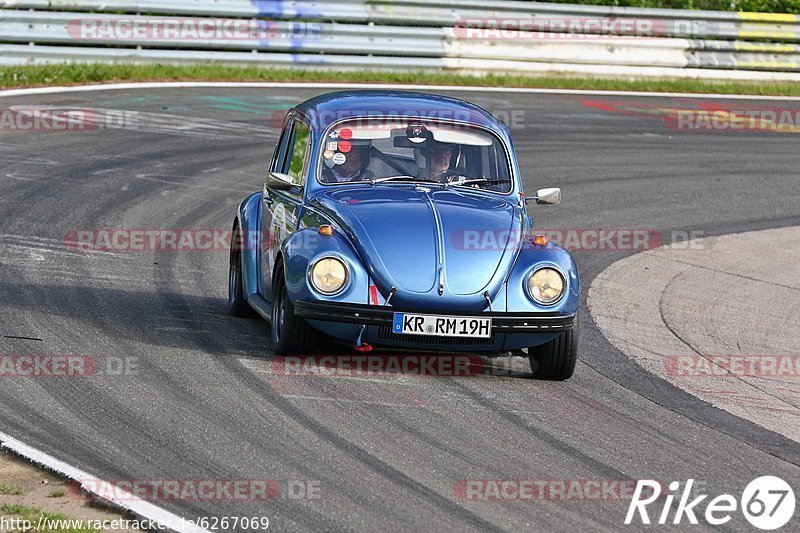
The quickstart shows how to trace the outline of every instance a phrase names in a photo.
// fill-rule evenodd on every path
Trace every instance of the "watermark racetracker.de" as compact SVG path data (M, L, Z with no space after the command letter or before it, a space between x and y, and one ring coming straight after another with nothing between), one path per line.
M91 499L98 496L105 500L122 502L127 501L167 502L177 501L198 502L266 502L280 499L295 500L318 500L322 498L321 480L297 479L280 480L272 479L220 479L216 478L158 479L126 479L104 480L91 479L70 481L68 494L75 499Z
M667 375L682 378L741 378L745 377L800 382L800 356L787 354L783 355L740 355L726 354L712 355L671 355L663 361Z
M667 34L667 28L664 20L644 17L574 17L564 16L560 17L539 16L535 17L512 17L466 18L458 20L454 25L454 34L458 39L484 41L542 41L632 39L640 39L646 37L659 37Z
M78 41L152 41L156 42L169 41L195 41L228 43L240 41L265 41L281 39L317 39L321 37L322 25L316 22L296 21L283 22L254 19L163 17L125 17L120 16L107 18L89 17L79 17L68 22L67 31L71 38Z
M471 124L479 123L484 119L483 114L477 111L459 109L455 110L444 108L418 109L413 111L399 110L385 110L351 108L344 110L312 110L307 112L306 117L314 128L324 129L326 125L348 119L349 126L357 126L360 130L380 129L401 124L420 121L427 121L448 123L448 127L470 129L475 127ZM526 113L524 109L513 108L509 109L496 108L487 110L491 115L508 126L510 130L523 130L526 125ZM279 129L283 127L286 117L286 110L277 110L271 114L269 122L271 126Z
M521 479L463 479L456 482L453 487L453 493L458 500L497 502L592 500L600 501L615 500L630 500L634 495L638 480L632 479L555 479L523 478Z
M675 230L668 232L643 228L565 228L535 229L531 234L510 230L489 230L478 228L454 229L449 236L449 243L455 250L480 252L510 249L539 245L542 241L536 241L533 237L540 236L571 251L646 251L669 243L673 248L686 249L706 249L705 233L701 230ZM269 231L238 231L228 228L186 228L164 229L140 228L104 228L82 229L75 228L68 231L64 238L65 245L70 252L227 252L231 250L267 251L276 247L288 236L287 232L276 234ZM305 231L294 246L313 251L319 244L320 236L315 232Z
M109 129L113 130L124 129L136 130L139 126L140 113L136 111L109 109L100 110L85 108L62 107L45 105L29 105L25 106L14 106L0 109L0 131L27 132L77 132Z
M531 234L510 230L490 230L474 228L454 230L450 236L450 242L454 249L468 251L492 251L517 248L517 246L530 247L554 242L568 251L596 251L600 252L619 251L628 251L639 252L654 249L666 244L676 249L706 249L705 233L701 230L674 230L667 232L645 228L534 228Z
M702 521L715 527L729 523L740 512L749 524L760 530L773 530L783 527L793 518L796 504L794 491L788 483L780 478L768 475L759 477L749 482L738 498L730 494L721 494L711 498L706 482L690 478L683 482L677 481L666 482L653 479L594 479L590 478L560 479L522 478L510 479L462 479L453 484L453 494L458 500L474 502L509 502L622 501L629 502L624 518L620 517L621 525L667 525L672 527L682 524L698 525Z
M139 375L139 359L135 357L120 357L112 356L101 358L85 355L31 354L0 354L0 379L27 379L88 378L96 376L124 376Z
M701 101L671 103L667 105L599 99L581 99L581 105L606 112L623 115L641 117L650 117L660 120L667 129L675 132L700 133L709 131L734 133L743 132L790 134L800 133L800 109L760 105L754 103Z
M383 378L387 379L413 377L474 377L492 375L502 376L516 374L513 370L494 365L481 356L470 354L394 354L390 355L374 354L355 354L351 355L329 355L283 356L274 358L269 365L272 375L286 377L361 378Z

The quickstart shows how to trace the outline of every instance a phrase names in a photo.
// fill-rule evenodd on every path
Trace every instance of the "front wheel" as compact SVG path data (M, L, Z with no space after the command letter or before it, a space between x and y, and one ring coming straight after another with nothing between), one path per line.
M273 291L273 297L271 333L274 351L278 355L314 355L318 349L320 334L299 317L294 314L294 307L288 295L282 270L275 271L275 285Z
M573 375L576 364L579 333L578 317L576 313L573 329L562 333L554 339L542 345L529 348L529 359L535 379L562 381L568 379Z
M248 304L244 296L241 255L241 233L237 227L234 233L230 255L229 278L229 312L236 317L254 318L258 316L256 312Z

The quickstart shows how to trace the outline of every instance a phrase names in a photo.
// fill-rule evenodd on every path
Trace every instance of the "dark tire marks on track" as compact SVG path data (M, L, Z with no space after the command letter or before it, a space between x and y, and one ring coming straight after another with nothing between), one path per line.
M558 385L530 380L522 360L509 362L520 374L514 377L361 380L297 378L295 392L274 386L268 326L263 321L236 319L227 315L227 253L118 252L113 254L67 254L63 236L75 228L229 228L236 208L247 191L259 191L277 131L265 129L278 102L309 97L321 91L302 89L153 89L7 98L2 105L43 104L112 108L212 120L226 131L219 138L190 136L168 126L58 134L0 131L0 321L0 335L38 337L42 342L0 338L0 353L82 353L99 359L135 357L139 371L134 375L58 380L0 379L0 429L92 474L109 479L259 479L320 481L319 500L154 502L183 516L268 515L275 530L471 530L619 529L628 506L618 501L485 502L459 500L453 485L463 479L702 479L709 493L736 492L758 475L778 475L797 486L800 477L798 444L709 406L640 369L605 341L584 309L576 378ZM709 235L800 224L800 188L796 173L797 136L766 133L680 132L666 129L659 117L609 114L581 105L585 97L557 95L457 93L494 111L525 110L524 126L513 131L527 189L560 185L564 190L563 205L535 211L537 225L552 228L617 228L702 231ZM631 252L576 252L585 290L604 267ZM633 106L650 101L639 97L609 97ZM684 98L660 100L665 107L687 105ZM727 529L746 530L743 519L734 519ZM227 97L223 107L208 95Z

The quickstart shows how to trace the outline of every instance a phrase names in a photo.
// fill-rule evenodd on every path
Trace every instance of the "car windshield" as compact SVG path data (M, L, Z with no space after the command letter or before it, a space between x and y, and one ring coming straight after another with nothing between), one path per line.
M323 148L320 181L325 184L356 182L384 183L393 182L424 182L489 190L506 194L512 190L511 175L505 150L500 140L494 135L475 127L464 125L440 124L432 122L404 121L389 122L376 120L356 119L336 125L327 133Z

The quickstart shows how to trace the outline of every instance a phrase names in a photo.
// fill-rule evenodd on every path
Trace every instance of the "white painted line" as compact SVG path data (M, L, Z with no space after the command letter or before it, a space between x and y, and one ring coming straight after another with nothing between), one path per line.
M87 473L34 448L0 431L0 449L7 449L47 469L51 470L72 480L80 483L82 489L96 495L102 500L110 502L144 520L166 525L168 530L180 533L211 533L206 530L195 526L185 519L143 500L137 498L120 490L109 483Z
M800 101L800 96L770 96L696 93L671 93L632 91L611 91L535 88L427 85L384 84L374 83L326 83L262 82L145 82L141 83L125 83L77 86L31 88L0 91L0 98L7 97L46 94L122 90L188 88L246 88L275 89L279 88L292 89L371 89L437 91L491 93L546 94L647 97L657 97L709 99L790 101Z

